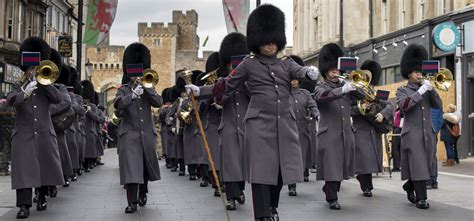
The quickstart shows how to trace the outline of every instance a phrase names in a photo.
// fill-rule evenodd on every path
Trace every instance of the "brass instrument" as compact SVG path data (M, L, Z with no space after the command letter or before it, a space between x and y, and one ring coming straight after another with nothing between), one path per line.
M356 71L352 71L349 75L343 76L345 75L339 75L337 76L341 79L346 80L350 83L355 87L361 90L365 96L366 97L362 100L358 101L357 105L359 111L362 115L366 115L369 111L372 103L375 101L376 97L375 91L369 86L370 82L372 78L372 74L370 71L366 70L354 70Z
M118 125L120 123L121 119L117 117L115 113L113 113L111 122L115 125Z
M55 63L51 61L47 60L43 60L45 61L41 61L40 66L37 67L35 77L37 82L42 85L49 85L54 84L54 83L57 79L59 76L59 70Z
M218 78L217 73L218 69L216 69L212 71L207 74L200 79L202 80L206 80L205 86L206 85L211 85L215 83Z
M188 125L192 123L192 114L191 116L192 106L190 101L187 106L188 107L182 108L180 109L178 113L178 118L186 124Z
M423 80L427 80L431 82L435 88L436 88L443 91L448 91L448 90L452 83L454 78L452 73L449 69L445 68L440 68L440 71L437 73L433 75L427 76L420 78Z
M140 82L144 88L153 88L157 85L159 81L159 77L158 73L154 70L149 68L149 69L144 70L143 76L139 79L140 81Z

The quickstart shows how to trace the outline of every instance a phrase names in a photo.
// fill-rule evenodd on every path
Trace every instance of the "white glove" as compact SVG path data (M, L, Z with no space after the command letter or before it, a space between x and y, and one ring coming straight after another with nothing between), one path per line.
M320 72L318 68L314 66L309 66L309 69L307 73L306 74L311 80L316 81L318 78L320 74Z
M24 90L24 93L29 97L33 91L37 88L37 82L35 81L33 81L29 83Z
M384 117L381 113L377 113L375 116L375 120L377 123L381 123L383 121Z
M176 128L173 127L171 130L173 134L176 134Z
M195 96L199 96L200 92L200 88L198 86L191 84L187 85L185 85L186 92L189 94L191 94L191 91L194 95Z
M422 95L426 93L427 91L431 91L432 89L432 87L429 81L428 80L424 80L421 86L418 90L418 94L419 93Z
M344 94L348 93L352 91L355 91L357 88L351 84L352 83L346 81L344 85L342 87L342 93Z
M134 99L138 98L143 94L144 90L142 86L140 85L138 86L134 89L132 91L132 99Z

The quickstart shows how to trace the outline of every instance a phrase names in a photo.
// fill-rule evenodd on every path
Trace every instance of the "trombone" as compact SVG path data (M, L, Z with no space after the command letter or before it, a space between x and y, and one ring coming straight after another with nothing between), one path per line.
M138 77L134 84L135 84L132 91L133 91L140 85L142 85L143 88L153 88L157 85L159 81L159 77L158 73L154 70L150 68L144 70L143 75L142 77Z
M452 83L454 78L452 73L449 69L445 68L440 68L440 70L438 73L420 78L420 80L427 80L434 85L434 87L440 90L444 91L448 91L448 90Z
M24 93L25 89L24 87L30 83L30 82L35 81L39 84L44 86L51 85L56 81L59 76L59 70L56 64L53 62L49 60L45 60L40 62L40 66L36 67L34 79L31 75L28 79L24 79L24 78L29 76L25 73L20 81L21 82L25 81L24 82L21 87L22 90Z

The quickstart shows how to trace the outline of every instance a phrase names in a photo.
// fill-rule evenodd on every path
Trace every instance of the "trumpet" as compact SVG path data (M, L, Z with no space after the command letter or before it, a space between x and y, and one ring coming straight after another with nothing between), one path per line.
M135 82L134 90L138 85L142 85L143 88L153 88L157 85L159 81L159 77L158 73L154 70L150 68L149 69L145 69L142 77L139 77Z
M420 80L427 80L434 85L434 87L440 90L444 91L448 91L448 90L452 83L454 78L452 73L449 69L445 68L440 68L440 71L437 73L433 75L421 77Z
M215 83L218 77L217 74L218 69L216 69L212 71L207 74L200 79L202 80L206 80L205 86L206 85L211 85Z
M56 64L53 62L49 60L45 60L40 62L40 66L36 67L35 75L34 77L27 75L29 74L24 74L20 80L20 82L24 82L21 87L22 91L25 91L25 86L29 84L31 82L36 81L37 83L45 86L53 84L57 79L59 76L59 70Z

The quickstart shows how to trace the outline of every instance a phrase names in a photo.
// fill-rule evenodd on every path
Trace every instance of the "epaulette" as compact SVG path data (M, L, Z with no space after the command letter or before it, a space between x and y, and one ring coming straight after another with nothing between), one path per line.
M282 61L284 61L288 59L292 59L288 56L284 56L279 59Z

